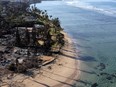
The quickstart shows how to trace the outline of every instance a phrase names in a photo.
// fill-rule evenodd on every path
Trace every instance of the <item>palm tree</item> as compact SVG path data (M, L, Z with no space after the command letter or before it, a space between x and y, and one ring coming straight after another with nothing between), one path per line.
M59 18L54 18L56 19L52 19L53 24L57 26L57 27L61 27L60 24Z

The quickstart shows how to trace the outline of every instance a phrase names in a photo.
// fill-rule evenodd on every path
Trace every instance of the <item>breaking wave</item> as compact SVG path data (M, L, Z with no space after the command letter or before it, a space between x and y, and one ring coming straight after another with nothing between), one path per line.
M90 3L85 2L81 0L71 0L73 1L69 0L71 1L64 1L68 4L66 5L69 5L83 9L95 11L103 14L116 17L116 7L115 9L113 8L100 8L90 4Z

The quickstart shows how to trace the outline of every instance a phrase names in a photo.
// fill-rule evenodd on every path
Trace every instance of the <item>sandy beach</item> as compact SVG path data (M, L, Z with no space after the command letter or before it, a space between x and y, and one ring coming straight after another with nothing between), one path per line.
M37 70L37 73L40 73L35 75L37 76L33 77L30 77L22 75L15 76L11 81L13 84L19 84L21 86L18 86L18 87L22 86L21 87L25 86L23 87L72 87L73 85L79 77L80 72L79 71L79 60L76 60L76 59L78 55L74 49L72 40L69 37L66 33L64 33L66 42L66 45L62 48L62 52L60 56L59 54L58 57L53 64L49 64L49 65L43 67L39 72ZM1 86L3 87L7 87L7 85L3 85L5 86Z

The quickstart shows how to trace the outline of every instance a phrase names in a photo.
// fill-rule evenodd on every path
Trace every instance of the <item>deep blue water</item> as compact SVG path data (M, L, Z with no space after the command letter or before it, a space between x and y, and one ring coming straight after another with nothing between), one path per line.
M38 8L45 10L47 10L49 15L53 15L53 17L59 17L61 21L61 24L64 29L64 31L68 33L72 38L75 44L75 48L80 52L78 52L79 56L77 59L81 61L81 65L80 69L81 73L80 80L75 83L76 87L91 87L92 84L96 83L99 85L96 87L116 87L116 10L116 1L114 0L77 0L79 1L73 0L74 1L69 0L71 1L43 1L42 3L38 4L37 5Z

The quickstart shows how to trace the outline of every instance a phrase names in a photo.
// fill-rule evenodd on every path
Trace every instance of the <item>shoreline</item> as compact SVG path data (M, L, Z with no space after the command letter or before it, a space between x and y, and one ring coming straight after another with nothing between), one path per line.
M63 48L62 50L63 54L59 55L58 58L54 64L48 65L44 67L41 71L42 74L38 74L35 78L31 79L32 80L27 79L23 82L26 86L27 87L69 87L73 86L73 82L74 84L79 77L80 75L79 66L79 62L80 64L79 60L77 60L75 59L75 55L78 55L73 48L73 43L71 39L67 34L63 32L64 36L65 36L66 44ZM48 67L51 67L51 69L48 69Z
M33 77L29 76L25 76L24 74L14 75L14 78L10 80L10 84L11 82L13 86L18 85L18 87L72 87L75 82L79 79L80 73L79 69L80 67L80 61L75 59L79 56L78 55L74 49L74 47L73 43L71 39L67 34L68 33L62 32L64 34L65 38L64 37L65 42L65 46L63 47L61 51L62 51L61 54L58 55L58 57L55 61L55 62L42 67L42 68L39 72L39 70L33 72L37 75ZM4 86L0 86L3 87L8 87L7 84L2 85ZM4 82L8 82L7 80Z

